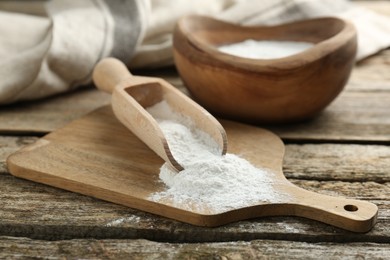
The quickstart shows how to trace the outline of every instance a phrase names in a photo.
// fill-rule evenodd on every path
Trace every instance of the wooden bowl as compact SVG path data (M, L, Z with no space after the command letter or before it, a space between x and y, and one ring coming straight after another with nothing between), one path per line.
M264 27L247 27L228 23L203 16L187 16L179 20L175 29L173 42L175 63L181 77L194 98L198 102L212 113L227 118L254 123L285 123L305 120L313 117L321 111L340 93L347 81L354 63L357 46L356 32L352 24L336 18L324 18L301 21L277 26ZM248 39L261 40L292 41L301 41L313 43L313 47L294 55L283 58L265 60L244 58L223 53L218 50L219 46L243 41Z

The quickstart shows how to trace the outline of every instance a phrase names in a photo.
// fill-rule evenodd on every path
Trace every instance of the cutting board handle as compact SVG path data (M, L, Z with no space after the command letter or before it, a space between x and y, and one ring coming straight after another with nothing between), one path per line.
M93 73L93 80L97 88L106 92L112 93L115 87L116 86L123 81L132 77L132 75L127 68L125 64L118 60L114 58L105 58L100 61L95 67Z
M356 232L367 232L373 227L377 220L378 208L375 204L365 201L330 196L305 190L295 186L290 187L291 200L285 204L282 215L294 215L313 219L345 229Z

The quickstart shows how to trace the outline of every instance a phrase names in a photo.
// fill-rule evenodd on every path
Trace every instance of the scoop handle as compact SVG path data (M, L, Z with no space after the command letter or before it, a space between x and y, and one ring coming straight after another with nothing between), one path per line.
M104 58L96 65L93 71L93 81L97 88L108 93L112 93L115 87L119 84L124 80L133 76L129 71L124 63L117 59L113 58Z

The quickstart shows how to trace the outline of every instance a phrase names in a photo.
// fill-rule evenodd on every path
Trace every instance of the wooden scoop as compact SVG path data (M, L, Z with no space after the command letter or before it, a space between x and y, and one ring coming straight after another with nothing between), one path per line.
M225 130L215 118L203 108L170 84L161 79L148 77L132 76L124 64L119 60L112 58L106 58L99 62L96 66L93 72L93 81L98 88L112 94L112 107L115 115L121 123L129 129L151 149L174 168L178 171L184 170L182 166L173 156L166 139L156 120L144 109L164 100L168 103L173 110L183 115L191 118L199 129L209 134L217 143L220 147L221 154L225 154L227 149L227 142Z

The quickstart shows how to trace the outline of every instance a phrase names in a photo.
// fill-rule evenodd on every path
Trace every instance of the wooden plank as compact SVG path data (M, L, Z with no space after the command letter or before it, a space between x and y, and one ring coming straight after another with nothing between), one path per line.
M281 126L269 126L269 128L288 142L347 142L380 143L390 143L390 92L374 93L352 92L344 92L320 115L311 121L297 124Z
M97 90L93 88L85 88L73 92L38 101L28 102L6 106L0 108L0 134L43 134L54 130L63 126L100 106L110 104L110 95Z
M373 56L370 57L358 63L353 70L349 82L343 91L350 91L373 92L390 92L390 74L388 73L390 60L390 49L386 49Z
M362 81L369 82L374 80L377 81L387 82L389 86L390 76L388 72L387 74L390 57L390 48L380 51L376 54L365 59L357 63L354 70L352 71L351 78L352 81ZM369 86L366 87L369 89ZM388 6L390 7L390 3Z
M389 115L390 107L390 92L379 92L375 93L367 92L344 92L339 98L318 117L311 121L298 124L282 126L272 126L266 127L273 131L285 140L289 142L303 141L328 142L357 142L390 143L390 119ZM0 133L15 134L43 134L49 132L58 128L102 105L109 103L109 96L96 90L88 89L44 101L28 103L22 106L17 105L0 108Z
M192 242L211 242L262 239L276 239L318 242L360 241L371 242L385 242L390 243L390 203L388 199L390 195L390 183L379 184L370 182L362 183L303 181L294 180L294 183L306 189L321 193L367 200L378 205L379 209L378 223L371 231L365 234L356 234L314 221L306 219L293 217L270 217L238 222L216 228L204 228L182 223L132 209L43 185L23 180L7 175L0 175L0 229L0 235L11 236L21 236L49 240L81 238L89 237L96 238L118 239L122 238L135 239L141 238L159 241Z
M324 257L338 259L384 259L388 257L390 253L390 244L366 243L313 243L286 241L260 240L256 240L249 242L240 241L233 243L196 243L190 244L162 243L145 240L106 240L84 239L53 241L47 241L33 240L26 238L4 237L0 237L0 259L25 258L38 258L103 259L190 259L262 259L266 258L289 259L300 259L310 257L310 259L323 259Z
M286 177L290 178L322 181L331 180L335 180L359 182L371 181L381 183L390 181L389 169L390 161L390 147L382 145L356 145L334 144L309 144L297 145L292 144L286 145L286 149L283 166Z
M371 79L366 79L363 83L355 84L352 90L345 91L318 117L311 121L299 124L275 127L268 127L289 142L303 141L326 142L358 142L365 141L375 143L390 143L390 119L389 115L390 107L390 80L382 83L367 83ZM26 133L43 134L56 129L100 106L109 103L109 96L94 89L86 89L46 100L27 103L22 106L18 104L1 108L0 119L0 133L17 134ZM177 78L171 78L172 81L177 83Z
M39 138L35 137L22 137L0 136L0 174L8 174L6 164L6 158L11 154L15 152L24 146L30 144L34 142Z

